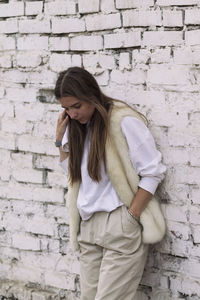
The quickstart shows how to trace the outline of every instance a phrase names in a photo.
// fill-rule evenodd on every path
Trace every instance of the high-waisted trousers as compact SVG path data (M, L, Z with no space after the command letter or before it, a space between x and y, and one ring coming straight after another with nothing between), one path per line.
M136 292L142 276L148 252L148 246L142 242L142 227L128 212L127 208L124 205L111 212L96 212L89 220L81 221L80 230L78 237L80 248L80 268L81 290L81 300L138 300Z

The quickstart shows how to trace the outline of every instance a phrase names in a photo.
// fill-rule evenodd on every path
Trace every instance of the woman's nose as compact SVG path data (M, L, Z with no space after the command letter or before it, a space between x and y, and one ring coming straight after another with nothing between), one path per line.
M77 117L77 112L73 111L71 111L67 113L69 114L71 119L76 119Z

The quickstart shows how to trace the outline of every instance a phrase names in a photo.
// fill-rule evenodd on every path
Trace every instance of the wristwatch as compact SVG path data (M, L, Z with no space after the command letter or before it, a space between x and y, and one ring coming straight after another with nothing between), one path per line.
M57 141L56 139L55 144L56 145L54 146L59 147L62 145L62 141Z

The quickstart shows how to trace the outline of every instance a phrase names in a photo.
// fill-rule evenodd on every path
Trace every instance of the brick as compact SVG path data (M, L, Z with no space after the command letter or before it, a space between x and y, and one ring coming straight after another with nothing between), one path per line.
M154 1L152 0L116 0L116 8L119 9L134 8L143 7L147 7L154 6Z
M16 20L12 20L0 21L0 34L5 33L3 34L17 33L18 31L18 20L14 19Z
M141 44L141 39L140 32L128 32L130 33L126 33L108 34L104 35L105 47L106 49L119 48L123 48L140 46Z
M14 117L14 108L13 104L8 102L9 101L5 99L5 96L4 99L0 101L0 117Z
M81 55L75 54L74 55L73 54L71 58L72 62L72 66L77 66L82 67L82 59Z
M69 274L66 272L57 272L53 271L55 272L45 272L44 277L45 275L45 284L48 285L53 286L57 288L60 288L70 290L75 290L75 281L76 275L74 274Z
M139 49L136 49L132 51L132 63L133 65L138 63L142 63L146 64L150 58L151 54L152 53L148 50L144 49L137 50Z
M59 1L59 6L58 3L54 1L45 3L44 9L45 13L45 14L50 15L67 15L76 14L76 5L75 1L68 0L64 1Z
M36 154L34 154L34 158L33 163L34 168L56 170L60 170L60 166L58 164L58 159L57 157L47 156Z
M52 218L56 217L58 222L61 223L69 224L68 209L66 206L57 206L50 204L49 205L48 203L47 208L45 212L46 217L48 217Z
M181 167L177 167L174 176L174 182L189 184L199 184L198 181L198 177L200 173L200 168L198 167L197 167L179 166Z
M86 69L94 67L95 69L99 64L101 68L109 69L113 69L115 66L115 61L113 56L105 54L101 54L100 53L96 54L83 54L83 65Z
M169 234L171 234L171 236L175 236L175 237L185 241L189 240L189 236L191 235L191 229L187 223L185 224L181 222L179 222L168 220L167 223L167 227L169 231Z
M35 20L19 20L19 32L22 33L50 33L51 31L50 24L50 20L41 20L43 21Z
M64 51L69 50L69 38L67 37L50 37L49 40L49 50L52 51Z
M15 233L12 238L12 246L15 248L26 250L29 250L36 251L40 250L40 242L38 238L32 237L27 235L23 233Z
M181 207L181 206L166 204L168 205L162 205L163 210L165 217L167 220L171 220L173 221L186 223L187 221L187 208L185 207Z
M92 0L90 1L90 5L88 5L88 1L86 0L78 0L78 7L79 13L90 13L99 12L100 6L100 1L98 0Z
M31 267L27 268L27 264L26 266L17 265L14 265L12 269L12 271L10 274L13 276L9 279L16 281L28 283L28 282L37 283L42 283L42 270ZM26 290L25 297L22 299L31 299L31 290L27 291Z
M186 45L199 45L200 43L200 30L197 29L197 30L186 31L185 34L185 41Z
M0 132L0 148L8 149L13 150L15 150L15 136L14 134L10 134L2 132Z
M133 84L141 84L145 82L145 75L143 71L139 69L135 69L130 72L126 72L122 73L122 72L117 70L113 70L110 75L110 80L117 83L118 84L124 84L127 82Z
M16 62L17 66L24 68L34 68L38 67L41 63L42 61L41 54L35 53L30 51L27 53L25 52L21 53L19 52L16 57Z
M12 66L12 57L11 55L7 55L4 53L1 55L0 53L0 67L3 68L11 68Z
M22 2L11 2L13 3L5 4L1 4L0 15L0 17L13 17L20 16L24 15L24 3Z
M187 68L178 66L170 66L172 67L165 65L167 66L162 65L164 66L152 66L147 72L147 82L152 84L171 85L183 85L187 84L189 79L188 70Z
M130 57L129 53L120 53L119 62L119 66L120 70L129 69L131 69L130 61Z
M150 32L144 32L143 39L143 45L146 46L169 46L178 45L183 43L183 37L182 32L177 31L171 32L173 31L166 31L152 32L148 31Z
M0 51L13 50L15 50L15 39L12 37L8 37L1 35L0 36Z
M26 116L26 120L28 121L32 121L34 122L39 121L37 122L42 121L42 120L44 116L44 105L42 104L37 104L37 107L36 105L25 103L27 104L24 104L20 103L16 105L15 110L16 118L19 119L23 119L24 116ZM18 92L18 90L15 91Z
M115 14L103 15L104 14L94 15L89 16L91 15L86 16L85 21L86 19L86 25L87 31L95 31L109 29L113 29L121 27L121 21L120 14L118 13Z
M17 40L17 49L20 50L48 50L48 37L46 36L42 36L32 35L29 36L19 37Z
M108 14L113 12L117 12L116 7L115 9L115 4L114 0L101 0L101 4L99 5L101 5L100 10L105 13L109 13Z
M99 50L103 48L103 41L101 36L74 36L76 37L72 37L70 43L71 41L70 49L73 50L80 51L95 50Z
M5 93L5 89L2 87L0 87L0 99L4 97Z
M71 66L71 55L69 54L55 54L55 53L51 55L49 65L51 70L57 72L63 71L64 67L66 69Z
M28 133L30 134L32 132L33 126L32 124L26 122L26 120L21 120L14 118L3 118L2 121L2 129L4 132L20 134Z
M25 4L25 15L38 15L42 13L43 5L43 1L30 1L32 2L26 1Z
M168 63L170 62L171 50L170 48L166 48L164 49L156 49L152 52L151 57L151 63Z
M189 9L191 10L187 9L189 10L185 10L185 24L188 25L193 25L191 24L199 25L200 23L200 9Z
M52 21L52 32L55 33L67 33L80 32L84 32L85 30L85 21L82 19L75 18L59 19L54 18Z
M200 52L199 50L195 51L192 51L191 47L183 47L175 49L174 50L174 55L173 53L174 61L176 64L187 65L198 64L200 60Z
M27 201L33 201L35 202L63 204L64 199L63 201L64 196L63 193L63 189L59 188L52 188L38 187L34 184L30 184L28 185L24 184L20 184L14 183L16 184L12 184L1 186L0 193L1 197L8 199L15 199ZM15 219L13 224L10 224L10 228L14 225L15 221L17 222ZM19 223L21 222L19 219ZM19 225L22 226L23 224Z
M12 175L14 179L18 182L24 182L37 183L42 184L43 182L43 174L42 172L38 170L28 169L22 168L24 169L19 169L13 170Z
M100 86L107 86L109 81L109 74L108 70L103 71L105 72L96 75L95 78Z
M182 11L178 11L164 10L163 13L163 25L167 27L182 27L183 25L183 15Z
M40 137L27 135L24 134L23 136L19 136L17 142L17 146L20 151L28 151L32 152L37 153L52 155L57 155L57 149L55 149L55 146L52 140L45 140Z
M162 6L189 6L193 5L198 4L198 0L158 0L157 3L157 5Z
M35 102L36 100L36 94L37 90L33 88L29 88L27 93L27 89L25 88L7 88L6 91L6 99L8 99L15 102L24 102L28 103Z
M123 21L123 26L127 27L136 26L144 27L147 26L161 26L162 23L161 18L161 12L160 10L152 11L146 11L144 10L134 11L129 10L122 13Z

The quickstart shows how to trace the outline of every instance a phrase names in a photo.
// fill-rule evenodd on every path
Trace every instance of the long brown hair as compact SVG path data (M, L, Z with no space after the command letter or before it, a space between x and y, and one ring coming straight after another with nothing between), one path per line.
M112 105L112 98L108 97L102 93L98 84L94 77L90 73L84 69L79 67L71 67L59 74L55 88L55 95L58 100L63 97L71 96L94 105L95 109L89 125L89 133L91 136L90 148L88 156L88 174L94 181L99 182L101 179L101 164L103 160L106 169L105 158L105 145L108 131L109 111ZM81 165L84 148L84 144L87 132L87 124L82 124L75 120L69 118L69 124L68 122L69 130L68 138L69 148L69 173L71 184L81 179Z

